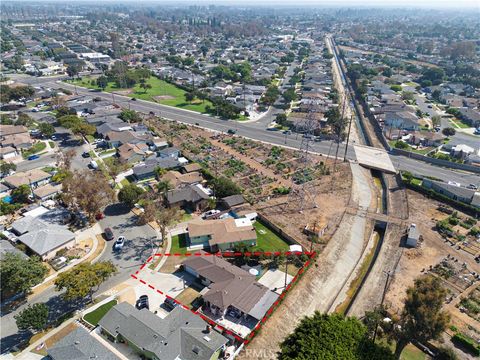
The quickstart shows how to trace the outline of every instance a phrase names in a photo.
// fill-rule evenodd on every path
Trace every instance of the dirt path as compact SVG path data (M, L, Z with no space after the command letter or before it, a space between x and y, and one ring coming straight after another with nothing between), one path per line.
M257 359L257 354L261 351L272 359L276 358L275 354L279 349L279 344L288 334L292 332L303 316L312 315L315 310L322 312L328 311L338 295L338 291L354 269L362 253L366 239L371 234L365 235L366 217L360 215L345 214L338 229L317 260L316 264L309 269L299 283L294 287L280 307L266 323L258 334L247 347L246 351L242 352L239 359ZM353 179L351 200L360 208L359 213L370 207L374 193L370 186L370 180L368 172L357 164L351 164Z

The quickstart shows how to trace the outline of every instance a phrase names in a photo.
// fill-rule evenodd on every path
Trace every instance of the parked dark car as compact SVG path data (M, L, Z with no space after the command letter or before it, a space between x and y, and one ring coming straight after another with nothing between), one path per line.
M227 133L232 135L235 134L236 134L236 130L234 129L228 129Z
M107 227L106 229L105 227L104 233L106 240L112 240L114 239L114 235L112 230L110 229L112 228Z
M164 300L164 304L166 308L172 310L176 307L178 306L178 302L177 304L172 298L168 298L168 297Z
M149 302L148 297L147 295L143 295L139 297L139 298L136 302L136 307L138 310L145 309L143 308L149 309Z
M83 158L89 158L90 156L91 155L87 152L83 152L82 155Z

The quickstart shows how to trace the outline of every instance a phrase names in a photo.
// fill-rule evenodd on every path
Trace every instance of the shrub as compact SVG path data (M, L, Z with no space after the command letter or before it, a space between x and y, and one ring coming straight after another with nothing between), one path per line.
M471 338L461 333L457 333L452 337L452 341L455 343L460 345L470 352L476 356L480 356L480 346L475 343L474 339Z

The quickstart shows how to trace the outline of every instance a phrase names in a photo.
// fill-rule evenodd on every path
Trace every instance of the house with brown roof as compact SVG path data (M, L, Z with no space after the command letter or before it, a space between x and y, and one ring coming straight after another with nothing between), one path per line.
M28 134L28 128L24 126L20 125L0 125L0 133L3 137L4 136L19 134L26 133Z
M205 181L199 172L193 172L182 174L179 171L171 170L162 176L162 180L167 181L171 184L171 186L175 188L188 185L192 185L200 183Z
M145 158L148 150L148 146L144 143L133 144L129 143L125 143L117 148L117 155L120 161L124 163L135 163L143 161Z
M256 281L256 277L248 272L232 264L220 257L214 256L201 256L189 258L182 263L184 270L195 277L195 278L209 289L203 295L204 304L202 310L206 315L215 318L229 318L235 321L243 321L254 326L262 319L268 310L277 299L278 295L265 286Z
M42 170L38 169L33 169L28 171L22 172L18 172L13 175L9 176L4 179L4 183L11 188L17 188L22 185L30 185L33 189L38 187L49 183L52 175Z
M225 219L205 220L198 219L190 221L187 228L189 241L191 247L200 247L207 248L214 252L219 250L223 251L230 250L239 245L248 246L255 246L257 242L257 236L256 231L249 219L243 218L236 219L232 218Z
M10 135L2 136L1 142L1 146L4 147L14 147L17 149L26 149L30 148L33 144L34 142L31 138L29 133L22 133L20 134L14 134Z

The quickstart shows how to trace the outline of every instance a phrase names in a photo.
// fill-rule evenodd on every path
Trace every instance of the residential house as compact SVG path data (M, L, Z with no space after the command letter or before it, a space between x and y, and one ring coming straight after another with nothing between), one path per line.
M9 253L18 254L23 258L28 258L28 256L23 252L18 249L14 246L13 246L11 242L7 240L0 239L0 260L3 260L6 254Z
M52 175L42 170L38 169L33 169L28 171L22 172L18 172L5 178L4 179L4 183L8 186L12 188L17 188L22 185L30 185L33 189L46 184L50 182Z
M463 144L459 144L454 146L451 148L451 155L456 158L464 160L468 158L470 154L473 154L475 150L471 147L467 145Z
M64 224L69 215L67 211L61 209L49 210L42 207L38 207L30 212L22 218L12 223L12 231L18 236L18 240L29 248L31 252L38 255L44 260L49 260L55 257L57 252L62 249L71 248L76 245L75 238L75 234L69 230Z
M245 203L245 201L242 195L230 195L232 196L225 197L220 199L220 202L226 209L230 209L236 206L237 206L241 205Z
M168 181L173 188L182 187L189 185L193 185L198 184L203 182L204 180L199 172L195 172L187 173L183 174L177 171L171 170L162 176L162 180Z
M200 184L194 184L168 191L166 195L166 200L169 206L177 206L190 209L194 211L205 209L208 205L208 200L212 194L211 190L204 187Z
M47 184L36 188L33 192L34 196L40 200L43 201L54 198L56 196L62 191L62 185L57 185Z
M174 147L167 147L169 148L160 149L162 150L158 151L158 156L161 158L169 158L178 159L180 156L180 150Z
M411 112L407 111L403 111L391 112L390 111L385 113L385 125L392 128L410 130L416 130L420 127L417 116Z
M243 218L236 219L232 218L227 218L223 219L205 220L198 219L190 221L187 228L188 234L189 246L194 247L201 247L214 252L219 251L231 250L240 245L247 246L255 246L257 243L257 236L256 231L249 219Z
M184 165L181 170L183 174L184 173L195 172L200 172L202 169L201 165L197 163L191 163Z
M103 360L120 360L120 358L112 352L103 344L93 336L84 327L78 327L57 342L51 347L47 349L49 359L54 360L73 360L71 359L84 360L94 359Z
M278 297L278 294L272 291L265 286L256 281L255 276L244 270L231 264L227 261L220 257L214 256L201 256L199 257L192 257L184 261L182 265L185 271L194 276L204 285L208 287L208 291L205 292L203 296L204 303L202 310L207 316L218 317L228 317L244 321L249 320L254 324L261 320Z
M117 148L117 155L120 161L124 163L135 163L140 162L144 160L147 154L148 149L148 145L144 143L140 143L136 144L125 143Z
M175 360L179 359L198 360L216 360L221 356L229 340L206 324L199 316L181 307L175 307L164 319L145 309L138 310L133 306L125 302L116 305L98 322L102 334L112 341L124 343L140 357L155 360Z
M4 147L0 147L0 159L5 160L11 159L19 155L17 151L14 147L10 146L6 146Z
M155 157L151 157L146 159L145 163L137 165L133 167L133 174L137 180L142 180L156 176L157 169L174 169L179 168L182 164L177 160L169 157L165 158Z
M422 182L422 186L428 189L431 189L454 200L462 202L480 208L480 193L475 190L462 187L438 181L424 178Z

